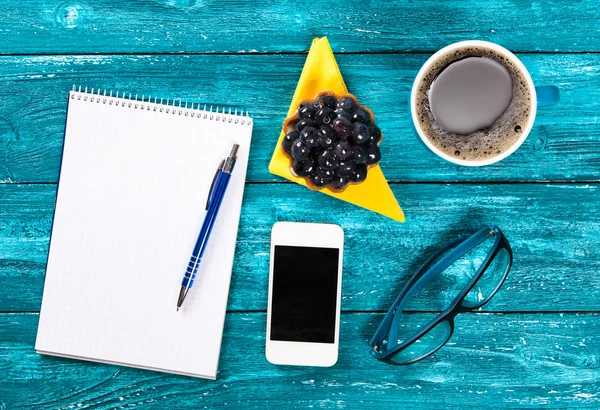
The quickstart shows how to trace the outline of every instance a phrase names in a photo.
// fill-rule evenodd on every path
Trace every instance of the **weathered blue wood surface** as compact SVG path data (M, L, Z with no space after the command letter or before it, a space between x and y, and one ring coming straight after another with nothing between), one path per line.
M267 55L227 56L186 55L181 56L146 55L138 56L34 56L0 57L0 100L0 139L4 144L0 157L0 182L57 182L66 106L65 92L75 84L157 96L161 98L180 98L192 102L224 105L240 109L249 109L256 119L248 181L282 181L269 173L267 167L305 59L304 55ZM540 110L534 130L521 149L502 163L484 168L458 167L439 159L412 132L407 103L414 76L429 55L340 55L338 61L349 89L366 105L371 107L384 133L382 167L387 178L394 181L600 181L599 163L600 149L600 54L525 54L520 56L531 71L534 80L541 84L553 83L561 88L561 105Z
M275 407L363 408L526 407L600 407L600 123L600 6L597 1L486 1L312 2L139 0L134 2L103 0L0 0L0 221L0 410L16 408L84 408L147 407L152 408ZM249 109L256 121L218 381L213 382L112 366L39 356L33 351L55 191L68 89L74 84ZM537 84L557 84L561 89L561 105L540 111L532 135L513 156L496 165L480 169L457 167L435 158L412 134L405 104L416 71L432 52L449 43L466 39L490 39L518 52ZM280 180L267 173L267 164L312 38L328 34L349 89L373 110L385 134L382 167L406 213L405 225ZM483 311L458 317L453 341L428 361L399 369L379 363L368 355L367 342L395 294L427 254L453 238L471 232L484 223L496 223L506 231L515 251L515 265L503 289ZM332 369L275 367L264 359L265 318L269 230L277 220L334 222L346 230L340 360ZM415 318L439 307L425 304L412 314Z
M230 310L266 310L270 229L279 220L330 222L339 224L345 229L346 245L342 309L346 311L384 310L390 305L401 287L421 264L428 253L443 246L454 238L473 232L485 223L500 225L511 242L515 257L515 266L500 293L485 307L486 311L500 312L521 311L600 311L600 298L581 296L582 288L590 295L600 294L600 250L597 245L600 228L600 185L558 185L524 184L481 185L395 184L392 190L404 205L407 223L394 223L382 216L292 184L249 184L246 190L240 224L229 305ZM55 185L22 185L0 184L0 238L4 245L0 250L0 311L39 311L55 190ZM418 310L438 310L444 307L423 304ZM578 223L583 211L581 204L585 206L585 223Z
M60 409L94 408L107 409L132 407L162 409L231 407L264 409L317 408L369 409L384 407L388 409L465 408L535 407L548 404L554 408L576 407L598 408L600 399L598 376L600 369L600 314L498 314L476 313L457 317L454 338L430 360L407 367L394 367L375 361L368 352L368 342L383 313L355 313L342 315L339 362L332 368L273 366L264 357L266 313L242 312L227 314L218 379L212 381L38 355L32 348L38 321L38 314L0 314L0 401L6 409L16 407Z
M313 37L327 35L336 51L343 52L433 51L460 39L479 39L497 42L519 51L600 51L600 13L596 0L565 1L561 0L501 0L491 1L471 0L381 1L346 0L342 3L328 0L318 2L296 1L148 0L115 2L110 0L1 0L0 7L6 17L0 23L0 51L4 53L50 53L213 52L301 52L307 50Z

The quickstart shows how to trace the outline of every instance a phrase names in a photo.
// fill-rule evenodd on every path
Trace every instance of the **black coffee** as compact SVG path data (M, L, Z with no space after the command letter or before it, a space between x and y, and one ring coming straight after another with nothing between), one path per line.
M525 78L518 68L502 55L486 48L474 47L468 47L449 52L429 68L418 87L416 111L424 133L433 144L447 155L465 160L481 160L495 157L510 148L519 138L530 116L530 92Z

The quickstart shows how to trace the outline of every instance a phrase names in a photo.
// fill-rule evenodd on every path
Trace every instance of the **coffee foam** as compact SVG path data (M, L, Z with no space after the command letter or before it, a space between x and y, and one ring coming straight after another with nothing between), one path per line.
M467 47L454 50L442 56L431 66L422 78L416 95L416 114L422 130L430 142L443 152L452 157L468 161L485 160L498 156L513 146L520 137L528 122L531 112L531 91L523 74L515 64L503 55L490 49L479 47ZM432 83L441 72L452 63L468 57L484 57L492 59L500 63L508 69L511 77L513 86L511 103L504 113L491 127L477 131L468 135L461 135L447 132L436 123L430 109L428 93Z

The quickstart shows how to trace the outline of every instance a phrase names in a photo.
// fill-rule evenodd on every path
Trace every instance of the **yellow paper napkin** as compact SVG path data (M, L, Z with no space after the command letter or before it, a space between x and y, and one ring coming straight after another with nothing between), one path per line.
M313 99L319 92L330 91L336 94L344 94L349 93L347 89L334 57L333 53L326 37L314 39L302 72L287 115L292 116L297 110L299 101L306 99ZM327 189L321 189L320 192L376 212L398 221L404 222L404 215L378 164L377 165L368 170L367 179L361 183L349 185L343 192L334 192ZM282 131L274 151L269 167L271 173L282 177L302 185L308 186L304 178L294 176L290 169L290 160L283 152L280 145L285 133Z

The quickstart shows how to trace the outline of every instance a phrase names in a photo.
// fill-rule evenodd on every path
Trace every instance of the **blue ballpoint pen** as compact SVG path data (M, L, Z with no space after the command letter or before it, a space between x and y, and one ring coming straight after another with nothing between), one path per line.
M177 304L177 311L180 308L189 290L192 287L203 255L224 196L236 161L239 148L239 144L234 144L229 156L221 161L213 179L209 192L206 205L206 215L183 278Z

